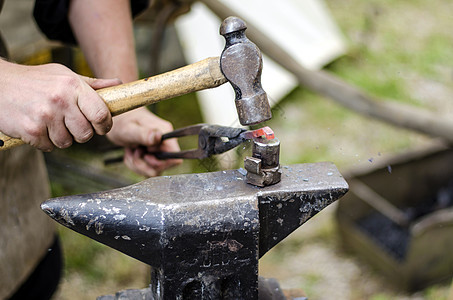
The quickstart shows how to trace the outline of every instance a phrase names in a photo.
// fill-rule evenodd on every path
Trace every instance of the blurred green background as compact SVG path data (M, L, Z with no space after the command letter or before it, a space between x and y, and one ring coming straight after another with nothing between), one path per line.
M348 43L348 53L324 68L329 72L381 99L404 102L445 116L453 113L453 59L452 2L443 0L424 1L418 0L325 0L330 12L342 31ZM281 164L327 161L333 161L342 172L364 164L372 164L375 158L403 152L408 149L433 142L428 137L388 125L352 112L301 87L297 87L273 109L273 119L267 123L275 132L281 143ZM339 245L333 215L334 205L320 213L263 257L260 263L260 274L269 277L277 277L284 288L302 288L311 299L437 299L451 299L449 283L436 285L412 294L407 294L396 289L356 258L344 252ZM59 226L59 230L63 243L65 258L64 278L56 299L93 299L99 295L110 294L122 289L146 287L149 280L148 267L137 261L67 229ZM202 122L200 111L194 95L189 95L159 103L152 108L155 113L173 123L175 128ZM88 146L71 147L63 154L133 182L143 180L119 164L103 167L104 154ZM173 174L214 171L223 168L217 159L203 161L186 161L180 166L166 173ZM66 187L56 182L52 183L53 196L89 192L86 186ZM250 149L240 147L238 151L240 159L234 163L235 168L241 166L242 158ZM196 146L193 141L183 140L181 146L187 148ZM76 57L80 69L87 69L79 53Z

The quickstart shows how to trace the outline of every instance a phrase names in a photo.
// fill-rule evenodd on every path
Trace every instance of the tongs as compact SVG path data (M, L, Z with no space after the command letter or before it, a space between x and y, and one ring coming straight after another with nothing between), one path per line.
M209 157L216 154L220 154L232 149L245 142L246 141L255 137L264 136L268 139L274 138L274 132L268 127L264 127L257 130L247 130L242 128L238 128L215 125L203 124L198 124L175 130L166 134L162 135L162 140L193 135L198 135L198 149L187 150L176 152L157 152L153 154L159 159L169 159L173 158L192 159L201 159Z
M242 128L238 128L215 125L203 124L197 124L195 125L187 126L162 135L161 141L172 138L176 138L194 135L198 135L198 149L185 150L177 152L152 152L158 159L171 159L175 158L190 159L201 159L209 157L213 155L223 153L234 148L248 140L263 137L266 139L274 139L274 134L272 129L267 126L256 130L247 130ZM108 164L123 161L122 157L116 158L105 160L105 164Z

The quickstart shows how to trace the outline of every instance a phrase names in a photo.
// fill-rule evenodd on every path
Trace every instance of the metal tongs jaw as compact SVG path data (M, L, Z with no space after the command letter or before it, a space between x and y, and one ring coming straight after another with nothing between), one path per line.
M223 153L236 147L247 140L247 135L243 134L247 131L241 128L237 128L205 124L198 124L175 130L166 134L162 135L162 141L166 139L182 137L193 135L198 135L198 149L186 150L178 152L158 152L154 155L159 159L170 159L174 158L193 159L201 159L206 158L212 155Z

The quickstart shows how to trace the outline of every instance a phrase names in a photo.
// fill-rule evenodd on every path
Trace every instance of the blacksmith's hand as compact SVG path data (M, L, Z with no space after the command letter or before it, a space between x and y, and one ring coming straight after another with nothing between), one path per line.
M30 66L20 65L0 59L0 131L12 137L19 138L31 145L44 151L51 151L55 146L59 148L67 148L75 141L81 143L86 142L96 133L101 135L105 134L111 129L112 123L111 115L105 103L94 90L122 83L117 79L94 79L78 75L63 65L57 64L48 64L37 66Z
M143 107L115 117L113 121L113 129L106 135L110 140L117 145L125 147L124 163L132 170L139 174L149 177L158 176L163 171L171 167L182 163L182 160L178 159L159 160L151 153L161 151L172 152L181 150L176 140L172 139L161 142L161 137L163 132L168 132L173 130L171 123L158 117Z

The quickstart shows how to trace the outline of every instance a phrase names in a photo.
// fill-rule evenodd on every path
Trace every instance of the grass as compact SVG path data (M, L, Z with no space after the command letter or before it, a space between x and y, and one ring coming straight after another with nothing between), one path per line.
M453 32L450 28L453 3L441 0L426 1L386 0L325 0L332 15L344 34L349 47L348 53L326 67L328 71L369 93L385 100L403 102L443 114L452 104L444 101L436 107L432 105L442 100L434 91L428 90L424 98L416 88L421 83L434 82L447 87L451 84L453 65ZM333 161L342 171L364 163L371 164L376 157L404 151L412 147L429 142L429 138L361 116L342 107L301 87L297 87L273 109L274 118L266 124L272 127L281 141L281 164L326 161ZM267 254L260 262L260 271L269 276L275 276L287 286L305 289L313 299L325 299L329 286L339 282L338 291L344 297L339 299L447 299L449 289L448 285L436 285L415 294L405 294L388 287L377 275L363 267L351 257L347 257L338 250L332 213L333 209L329 208L315 217ZM58 299L89 298L123 289L145 287L147 280L147 267L91 240L62 228L60 231L65 251L65 278ZM173 100L162 102L152 108L157 114L173 122L175 128L202 122L200 111L193 94ZM169 174L214 171L222 168L216 159L201 161L187 161ZM344 278L332 277L330 268L343 270ZM312 269L302 262L309 260L320 264L319 270ZM54 196L68 193L63 188L54 185ZM182 148L196 147L193 141L183 141ZM115 171L130 174L117 165ZM249 149L238 149L241 157ZM322 253L323 258L317 258L316 252ZM73 155L81 155L75 149ZM349 275L352 281L344 281Z
M451 86L451 73L453 68L452 33L446 30L452 17L442 12L451 8L451 4L440 1L434 1L429 3L400 1L344 1L332 0L326 1L339 25L348 39L350 47L348 54L328 66L327 70L348 82L381 99L406 103L437 112L430 101L440 97L433 91L428 91L427 101L421 101L422 97L413 90L414 82L434 82ZM371 163L375 157L404 151L412 147L428 142L427 138L418 134L389 126L378 121L366 118L344 109L333 102L306 91L298 87L279 104L279 114L270 122L275 131L286 136L282 142L282 160L288 163L310 162L326 160L334 161L340 169L348 169L360 164ZM328 261L331 269L340 269L344 262L355 259L338 252L331 242L336 240L335 233L331 230L336 225L330 222L324 223L317 217L298 230L264 257L259 266L264 275L278 277L287 288L301 288L306 290L313 299L328 299L335 295L340 299L447 299L449 285L436 285L414 294L406 294L389 286L376 274L365 267L360 271L344 272L344 276L351 279L346 283L339 279L335 282L329 280L329 270L322 274L324 281L312 269L300 260L310 260L310 247L321 244L327 251L327 257L314 257L313 264L322 266L316 259ZM339 286L337 294L328 294L328 285ZM438 108L439 115L451 103L443 102ZM318 216L329 220L332 216L324 211ZM311 230L304 228L318 221ZM415 30L423 26L425 31ZM406 24L419 23L413 27ZM291 272L295 265L300 267ZM341 286L349 286L344 291ZM315 275L316 281L310 280Z

